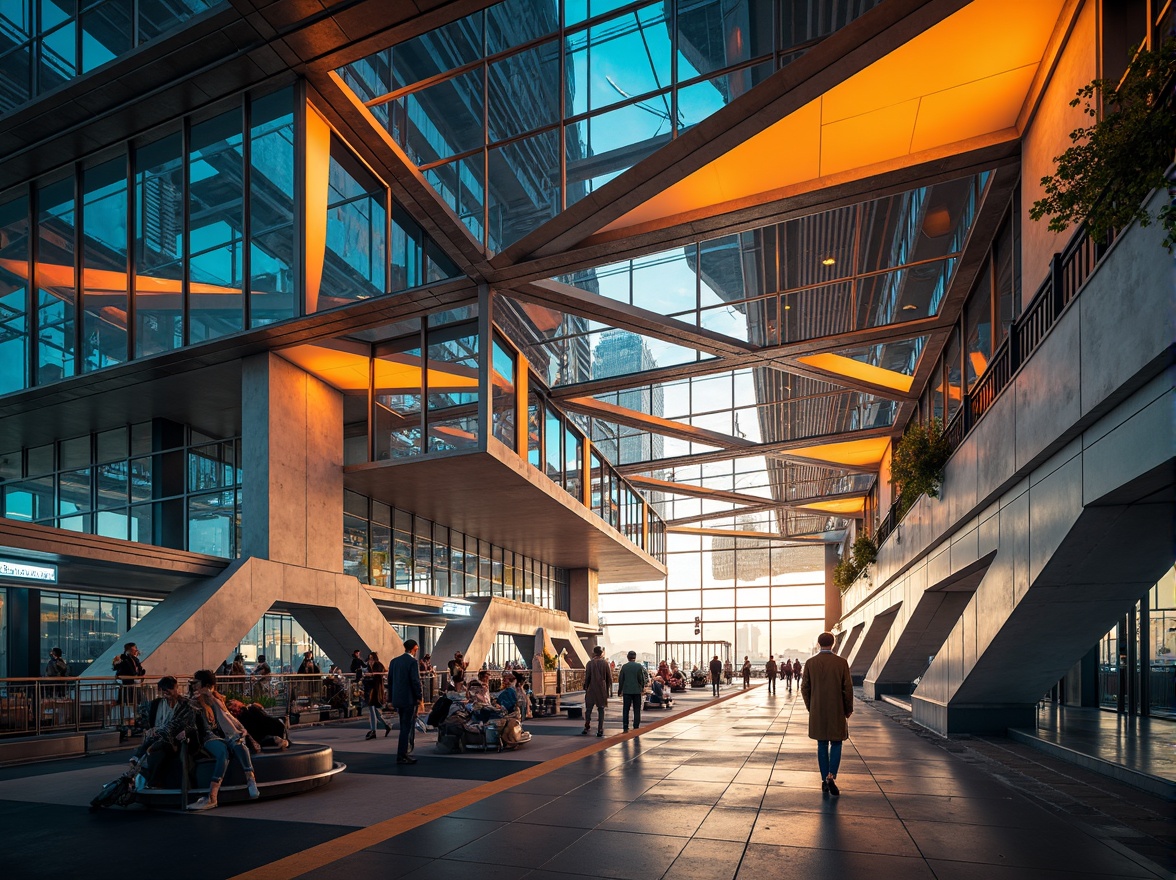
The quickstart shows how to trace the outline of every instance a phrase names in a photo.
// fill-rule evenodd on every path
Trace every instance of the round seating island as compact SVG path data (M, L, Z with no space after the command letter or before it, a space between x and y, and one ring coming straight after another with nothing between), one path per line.
M346 765L335 761L332 747L314 743L291 744L286 750L267 750L251 755L261 799L294 795L326 785L337 775L346 769ZM207 793L214 764L211 758L201 757L197 759L185 790L180 769L184 762L178 757L167 762L151 786L136 793L135 801L144 805L168 808L182 808L189 802ZM245 776L239 764L230 760L218 799L221 804L248 801Z

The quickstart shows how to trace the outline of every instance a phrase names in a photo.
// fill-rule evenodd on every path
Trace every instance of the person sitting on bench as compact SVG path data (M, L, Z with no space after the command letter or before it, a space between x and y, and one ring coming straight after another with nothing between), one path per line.
M665 684L660 676L654 678L651 684L651 693L649 699L650 705L668 708L672 706L673 702L666 691Z

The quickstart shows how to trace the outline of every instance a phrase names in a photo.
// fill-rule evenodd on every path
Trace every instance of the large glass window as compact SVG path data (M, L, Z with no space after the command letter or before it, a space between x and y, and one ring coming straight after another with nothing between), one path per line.
M37 187L37 214L38 236L36 260L36 323L37 329L36 384L44 384L74 375L76 362L75 354L76 284L74 253L76 233L76 219L73 177Z
M296 316L298 311L294 278L295 240L294 231L295 163L293 93L290 88L251 102L250 157L250 263L249 272L251 325L256 327Z
M238 107L228 112L191 127L189 154L188 242L189 262L189 341L195 343L225 335L241 329L243 325L244 247L244 181L242 115Z
M965 306L965 331L966 335L965 362L967 389L969 393L986 371L993 352L993 316L992 273L990 267L986 265Z
M477 325L472 323L439 328L428 332L427 427L430 453L476 448L479 440L478 415L478 360L479 350Z
M83 171L83 226L82 283L84 311L82 333L81 370L89 371L124 362L128 356L127 325L129 306L129 286L127 268L129 246L127 164L124 156Z
M178 348L183 345L183 225L184 221L183 184L183 144L181 134L174 133L135 152L135 356L145 356Z
M27 386L28 362L28 325L27 321L29 262L29 206L27 197L19 197L0 204L0 395L20 390Z
M495 438L514 450L517 446L516 440L515 373L515 359L513 351L496 336L493 342L491 381L493 400L492 427Z

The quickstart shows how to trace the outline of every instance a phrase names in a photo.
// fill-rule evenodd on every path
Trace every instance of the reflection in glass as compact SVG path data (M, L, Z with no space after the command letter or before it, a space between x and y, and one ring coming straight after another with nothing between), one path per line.
M37 290L37 321L36 384L44 384L74 375L76 362L74 337L76 313L76 275L74 265L76 222L73 178L66 179L42 186L37 190L37 217L39 237L36 268Z
M420 348L414 347L378 358L375 366L376 384L374 389L376 460L383 460L422 455L421 386Z
M189 163L189 241L190 277L189 292L190 342L194 343L222 336L243 328L243 207L244 185L242 118L240 110L236 108L211 120L193 125L191 129Z
M0 204L0 394L21 390L28 385L28 350L27 301L29 269L29 203L25 196Z
M559 211L558 131L553 130L491 149L488 156L489 168L488 236L487 243L491 249L502 250L555 216Z
M253 101L251 106L250 233L250 325L256 327L295 316L298 311L294 285L295 238L294 233L295 154L294 145L293 90L285 89Z
M123 362L127 357L127 324L129 287L126 269L129 245L127 223L127 166L124 158L118 158L83 172L83 294L84 310L82 336L81 370L88 371Z
M492 428L494 437L513 450L517 449L515 423L516 418L515 405L515 361L513 352L496 336L492 342L491 385L493 406L492 417Z
M136 301L135 354L140 357L178 348L183 344L182 280L183 276L183 164L181 135L177 133L135 151L135 279Z
M478 337L476 324L465 324L429 330L427 355L429 372L427 383L427 407L426 412L429 452L441 452L476 448L479 440L478 419Z

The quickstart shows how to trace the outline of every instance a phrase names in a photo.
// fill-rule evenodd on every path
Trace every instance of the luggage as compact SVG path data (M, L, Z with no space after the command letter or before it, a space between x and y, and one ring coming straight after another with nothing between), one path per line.
M118 806L125 807L130 806L135 800L134 774L128 771L124 773L114 780L106 784L90 802L90 809L95 810L102 807Z

